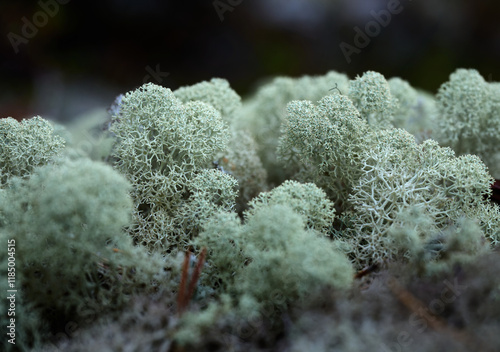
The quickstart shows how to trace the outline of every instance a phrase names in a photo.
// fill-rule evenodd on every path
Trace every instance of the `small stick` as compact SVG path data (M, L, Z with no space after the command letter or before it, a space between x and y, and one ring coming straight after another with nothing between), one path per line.
M338 85L339 84L335 83L335 87L332 88L328 91L331 91L335 89L337 89L340 94L342 95L342 93L338 87Z
M355 274L354 278L357 279L361 278L371 273L377 269L378 267L378 263L375 263L359 271Z
M431 328L438 332L450 335L455 340L472 349L478 348L482 351L491 351L488 347L483 345L482 341L480 341L471 336L465 331L461 331L447 326L446 321L440 317L430 312L420 300L402 286L394 277L390 277L388 281L388 286L392 292L404 306L415 314L416 314L424 318Z
M205 261L206 251L208 250L204 246L199 256L198 261L194 270L189 286L186 296L186 305L188 301L189 302L193 294L198 280L203 267Z
M204 264L207 250L206 247L203 247L199 255L198 260L194 269L192 277L189 283L189 285L187 284L188 278L189 262L191 254L189 250L186 252L182 268L181 280L178 295L178 314L181 315L185 310L194 292L198 280ZM186 286L188 287L186 292Z

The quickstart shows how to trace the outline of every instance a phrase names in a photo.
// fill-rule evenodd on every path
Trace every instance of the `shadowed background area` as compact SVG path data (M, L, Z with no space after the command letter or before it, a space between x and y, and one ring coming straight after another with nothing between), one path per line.
M374 69L388 77L398 76L407 80L414 86L434 92L457 67L476 68L488 80L500 81L500 21L500 3L495 1L369 0L228 0L212 1L109 0L80 2L73 0L42 0L38 1L1 1L0 8L2 44L0 110L3 117L11 116L19 119L36 115L61 121L70 119L93 108L109 106L118 94L136 88L144 82L153 82L173 89L215 77L226 78L237 92L243 96L250 93L264 79L277 75L298 76L306 74L323 74L330 70L342 71L352 77ZM386 12L391 8L398 8L394 13Z

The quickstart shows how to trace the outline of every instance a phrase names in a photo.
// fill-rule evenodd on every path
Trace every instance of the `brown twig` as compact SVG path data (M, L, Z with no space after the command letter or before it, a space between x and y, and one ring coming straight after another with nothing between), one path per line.
M192 278L190 282L186 296L186 303L189 302L193 294L198 280L203 267L205 261L206 251L207 251L205 246L203 248L200 254L199 253L198 261L194 270Z
M446 330L446 324L443 319L430 313L423 303L401 285L395 278L391 277L388 281L388 285L393 294L398 298L401 303L414 313L421 315L423 315L426 320L433 329L437 331L441 331Z
M187 282L188 280L189 262L191 254L189 250L186 252L182 268L181 278L179 290L178 295L178 312L179 316L183 314L194 292L198 280L204 264L207 250L204 246L201 251L196 265L194 269L192 277L188 286Z
M373 272L378 269L379 265L378 263L375 263L357 272L354 276L355 279L358 279L363 277Z
M492 351L480 341L470 335L465 331L461 331L448 326L445 320L429 311L422 302L409 291L404 288L394 277L390 277L388 281L388 286L392 292L399 300L406 307L415 314L425 318L431 328L440 333L447 334L455 340L472 349L478 349L482 351Z

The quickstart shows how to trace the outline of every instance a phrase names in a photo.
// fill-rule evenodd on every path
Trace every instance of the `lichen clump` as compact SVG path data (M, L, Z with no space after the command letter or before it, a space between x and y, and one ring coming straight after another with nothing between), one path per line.
M18 176L23 177L29 175L35 167L47 164L53 158L60 154L65 144L63 139L54 133L54 129L50 122L38 116L19 122L11 118L0 119L0 181L1 186L5 185L8 179L14 176Z
M497 175L499 115L498 83L486 82L476 70L458 69L434 96L415 88L403 79L369 71L353 79L333 71L322 76L278 77L264 84L249 98L241 99L226 80L218 78L173 90L149 83L116 98L107 122L97 113L94 125L85 128L81 135L90 135L95 142L91 148L80 148L83 142L64 127L38 117L18 122L11 118L0 120L0 241L15 241L18 344L3 343L4 350L89 350L106 344L110 350L284 350L377 350L401 341L398 328L409 329L416 316L419 334L410 336L417 350L441 350L445 346L493 350L498 344L498 320L490 318L500 311L500 286L492 279L497 268L500 237L500 207L489 200L493 176ZM1 253L2 275L10 273L9 254ZM2 302L0 323L6 328L8 307Z
M175 254L180 249L186 249L192 233L196 233L203 220L218 208L229 210L233 207L236 196L236 185L232 176L219 172L209 172L212 163L220 152L225 150L228 139L228 129L219 112L212 105L199 101L191 101L184 104L168 89L151 84L147 84L142 87L125 95L120 104L119 111L113 118L110 130L117 142L112 153L115 169L126 176L133 186L132 195L134 202L134 225L129 230L135 240L149 249ZM202 213L189 213L190 218L186 220L186 208ZM218 197L207 190L218 190Z

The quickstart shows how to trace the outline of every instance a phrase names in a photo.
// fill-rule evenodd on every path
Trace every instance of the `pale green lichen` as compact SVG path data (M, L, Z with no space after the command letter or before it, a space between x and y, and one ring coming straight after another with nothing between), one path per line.
M270 299L276 298L275 303L277 310L282 309L291 301L297 300L301 301L306 300L309 295L325 287L346 288L350 286L353 278L353 269L346 256L337 250L333 242L326 238L317 236L314 232L304 230L306 225L302 217L293 211L290 207L281 205L272 205L267 208L262 206L249 220L247 224L246 244L245 253L252 260L244 269L243 280L237 283L237 288L241 293L250 294L260 303Z
M245 243L244 228L241 223L241 221L235 213L221 212L214 215L205 225L203 230L198 237L194 241L195 246L200 247L204 246L208 249L207 261L200 280L205 287L209 290L215 290L219 292L227 292L233 288L236 280L236 275L244 265L246 260L243 250Z
M19 260L16 268L19 287L22 287L23 299L52 324L70 321L80 324L81 313L87 305L99 306L99 314L117 309L127 302L130 293L144 291L152 292L154 278L168 281L165 276L161 276L164 262L147 255L145 251L133 246L130 238L121 228L129 223L132 209L132 202L128 193L130 186L124 177L107 165L83 159L75 160L62 159L55 165L47 165L35 168L29 179L15 177L10 180L0 201L0 210L5 216L0 228L5 235L16 241L16 256Z
M387 232L384 246L399 258L405 258L412 269L419 275L425 274L429 275L440 271L445 272L452 269L456 265L463 265L474 261L478 256L487 254L490 250L489 245L484 237L484 233L477 221L465 217L460 217L454 222L440 228L424 206L409 206L402 210L396 215L395 220Z
M433 134L439 142L454 149L458 155L469 153L476 154L481 157L488 166L495 177L500 177L500 169L498 165L499 156L498 147L500 140L498 132L500 128L500 90L498 84L486 82L482 76L476 70L459 69L450 75L449 81L443 84L436 95L438 120L438 128Z
M211 105L219 111L223 119L228 125L231 131L226 150L220 153L214 161L214 165L222 171L234 177L238 182L239 193L237 201L237 209L240 213L246 206L247 202L260 192L266 189L267 174L257 153L257 145L254 139L247 130L243 130L237 125L233 123L242 106L240 96L231 88L225 79L215 78L210 81L206 81L190 86L182 87L174 91L174 95L184 103L191 101L200 101Z
M226 79L213 78L209 81L205 81L189 86L181 87L173 92L176 97L184 103L191 101L199 101L210 104L220 112L223 120L230 124L234 118L236 113L241 107L241 98L230 86Z
M440 230L464 216L479 221L485 237L493 244L498 243L499 231L495 229L500 221L498 207L488 204L485 199L490 193L490 186L493 181L485 166L477 156L467 155L456 157L450 148L441 148L434 140L427 140L421 144L417 144L414 136L402 129L384 128L378 123L374 126L369 126L347 96L332 95L324 98L316 105L308 101L294 101L289 104L278 153L281 159L291 168L297 170L294 177L302 182L314 182L325 190L330 199L334 201L340 216L333 233L336 238L347 241L352 261L359 267L384 259L394 259L398 255L392 249L388 249L384 243L388 230L395 221L397 214L411 206L425 207L435 226ZM366 107L365 115L373 117L368 108L381 113L390 102L384 88L382 98L373 97L357 104ZM363 80L359 78L360 91L364 91L362 84ZM385 87L380 76L380 84Z
M347 208L347 197L361 175L359 156L369 137L369 125L364 121L350 99L343 95L336 94L327 96L322 99L315 105L309 101L295 101L288 104L286 120L283 125L283 134L280 139L277 153L279 158L294 172L294 178L302 182L313 182L325 190L328 195L334 202L337 209Z
M276 150L281 133L280 129L286 115L286 106L290 101L306 99L315 102L329 94L346 94L348 90L348 76L330 70L326 75L316 76L303 76L298 78L278 77L259 87L253 97L246 101L234 123L241 129L249 130L259 147L259 156L267 172L271 184L277 185L286 179L288 175L282 171L276 157Z
M493 180L480 157L493 168L499 154L494 146L497 140L498 83L487 83L473 70L457 70L441 88L435 99L398 78L387 79L371 71L351 81L344 75L332 71L324 76L274 79L241 106L240 99L225 80L217 79L172 91L150 83L119 98L111 110L113 116L108 129L91 128L90 139L113 141L112 153L83 148L89 136L76 137L38 117L21 123L5 118L0 126L1 138L0 239L15 238L18 257L19 302L19 342L25 349L38 348L41 340L49 341L36 330L53 332L69 321L85 324L82 312L91 304L100 320L84 339L74 339L73 351L89 345L87 336L103 331L99 341L111 341L111 349L143 345L110 334L129 333L134 325L133 335L153 349L178 347L202 350L219 346L249 350L256 346L296 343L295 349L329 348L333 346L355 346L354 331L375 332L382 308L394 302L383 277L399 266L402 285L420 297L408 284L471 268L482 258L492 257L482 264L485 271L494 260L490 248L500 242L500 207L487 202ZM181 317L174 315L182 259L187 248L191 251L191 265L183 275L192 276L196 256L204 246L208 255L194 294ZM371 301L358 309L352 293L360 290L353 282L354 270L381 261L381 273L362 278L363 296L384 286L384 299L360 322L363 313L373 305ZM324 322L340 324L333 334L306 326L319 308ZM471 297L486 289L492 302L498 302L498 286L486 281ZM124 315L119 313L136 293L142 297ZM388 334L378 339L365 339L358 346L386 343ZM432 130L449 148L425 138ZM85 155L109 162L115 168L85 159ZM300 335L314 331L318 335L289 337L298 331ZM408 310L403 311L401 321L408 321ZM70 350L71 340L58 346ZM156 293L160 300L150 300L150 293ZM69 142L64 151L61 136ZM266 172L270 172L270 185L266 184ZM476 306L476 297L467 303Z
M261 192L267 190L267 173L262 164L257 152L257 145L255 141L247 131L239 130L233 130L229 141L227 151L223 153L216 163L218 168L223 172L232 175L238 182L239 193L236 200L237 206L236 210L240 213L246 209L249 201Z
M54 127L46 120L36 115L35 117L19 122L9 117L0 120L0 186L4 185L8 179L14 176L24 177L29 176L35 167L47 164L55 157L59 155L64 148L65 143L63 139L54 132Z
M192 231L199 231L201 225L214 214L220 211L233 211L235 199L237 195L237 183L234 178L216 169L205 170L200 171L192 180L190 187L191 194L186 202L179 207L179 217L182 221L181 226Z
M229 132L218 110L206 103L198 101L191 101L184 104L168 89L152 84L147 84L136 90L128 93L121 100L118 113L114 116L110 130L115 136L117 142L113 150L114 166L130 180L133 186L132 195L135 203L134 216L134 225L129 229L136 242L145 245L148 249L168 253L174 253L183 248L192 236L196 235L200 225L206 218L200 214L190 214L190 221L186 220L186 209L200 207L204 208L205 215L210 215L205 209L218 208L218 203L214 203L213 195L197 191L203 188L210 190L219 189L222 197L216 200L228 211L232 208L236 194L234 190L235 183L230 180L230 176L214 172L206 173L219 153L226 149ZM200 198L202 194L208 198L204 200Z
M430 134L435 124L436 112L436 105L434 97L430 94L413 88L408 82L398 77L394 77L387 81L390 88L391 95L398 100L398 108L394 113L394 117L392 124L397 128L403 128L414 135L419 142L425 140Z
M294 211L302 216L307 228L316 230L317 232L327 234L332 226L335 215L335 210L333 204L327 197L324 191L312 183L308 183L302 184L295 181L285 181L283 184L268 192L263 192L249 203L249 210L245 212L245 217L248 219L254 216L261 208L273 205L282 205L291 207Z
M109 159L114 140L107 129L109 124L109 115L105 109L95 109L75 117L74 121L66 126L67 131L61 136L67 140L67 149L71 149L69 152L98 161L103 161L107 162Z
M359 267L378 260L395 258L395 253L384 244L389 228L397 221L397 215L410 207L417 207L432 219L433 225L441 231L450 224L454 224L463 217L481 219L478 209L482 209L488 203L483 197L489 194L492 179L483 163L477 156L467 155L456 157L451 149L439 147L436 141L428 140L417 146L413 136L401 129L379 131L376 135L377 144L365 150L361 158L363 174L350 196L350 201L354 206L354 216L351 220L351 228L346 231L356 243L352 258ZM498 231L483 226L484 235L493 241L497 241ZM498 208L492 209L493 221L498 222L500 213Z
M0 251L0 275L2 275L2 280L0 280L0 289L3 294L2 301L0 305L0 320L2 335L0 342L0 346L1 350L6 352L39 350L43 339L43 335L47 333L47 328L42 322L38 313L33 310L33 306L23 298L24 288L21 287L21 272L20 268L21 260L16 252L16 246L19 246L19 242L9 236L2 230L0 230L0 241L4 246L4 250Z
M350 81L348 95L359 112L362 118L367 121L369 125L379 128L387 128L392 126L394 115L399 107L399 102L391 93L390 87L384 76L379 73L372 71L367 71L362 76Z
M247 222L242 225L233 215L222 213L211 219L196 241L196 245L209 247L208 266L202 281L206 285L214 285L216 289L239 296L246 295L253 297L256 307L268 304L271 299L278 310L283 310L290 302L300 302L306 299L308 295L325 287L348 288L353 278L353 269L346 256L338 250L334 242L312 230L308 230L304 217L288 206L280 204L271 204L266 206L262 205L249 217Z

